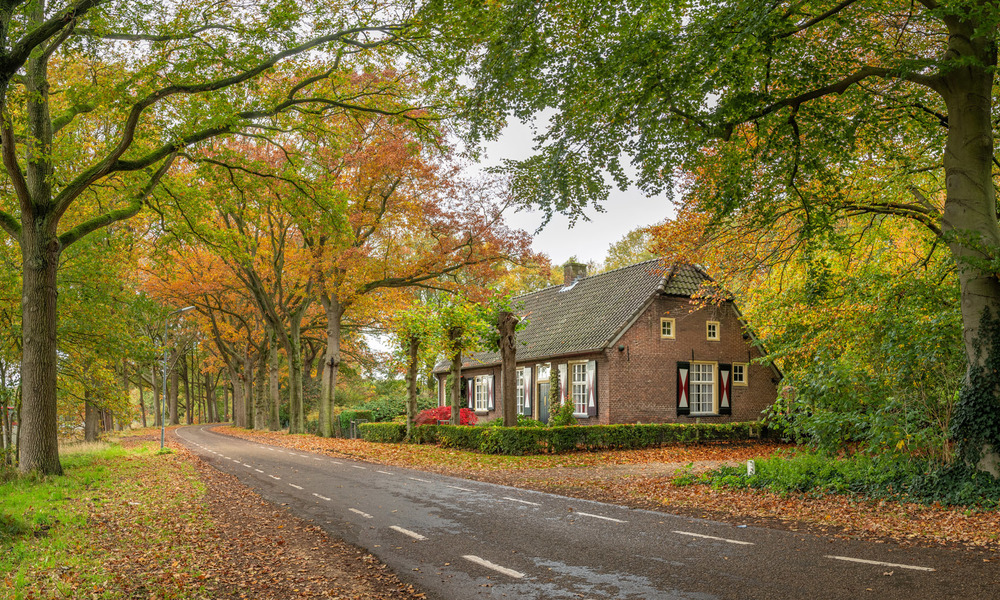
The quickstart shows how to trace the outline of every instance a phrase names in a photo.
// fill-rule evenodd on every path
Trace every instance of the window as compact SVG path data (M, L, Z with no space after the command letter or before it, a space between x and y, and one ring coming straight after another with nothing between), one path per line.
M713 340L717 341L720 339L719 334L719 328L720 324L716 321L707 321L706 326L707 340Z
M732 366L732 381L734 386L747 386L747 363L734 363Z
M574 405L574 413L580 415L587 415L587 363L576 363L571 365L572 370L571 377L571 392Z
M517 407L523 407L525 403L525 368L520 368L516 370L516 397Z
M488 411L489 404L488 400L489 384L489 376L475 376L474 391L475 396L474 401L474 411Z
M715 414L715 363L691 363L690 380L689 386L690 408L691 414Z
M660 318L660 325L661 329L660 333L662 339L675 339L675 319L671 318Z

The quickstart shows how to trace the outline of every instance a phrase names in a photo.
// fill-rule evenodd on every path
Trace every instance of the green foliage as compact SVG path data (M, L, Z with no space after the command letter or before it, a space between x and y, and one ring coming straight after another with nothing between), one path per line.
M533 419L532 418L522 414L517 414L517 427L545 427L546 425L540 421ZM485 427L503 427L503 419L499 418L494 418L494 419L480 423L476 426Z
M957 445L958 456L968 465L976 465L982 457L985 445L991 445L994 452L1000 452L1000 315L995 316L986 308L981 318L978 338L975 343L976 351L975 360L969 371L967 383L962 389L952 422L952 432Z
M358 430L361 437L365 441L385 443L397 443L404 440L406 433L406 428L405 423L363 423L358 426Z
M351 420L364 420L370 422L374 422L373 413L369 410L360 409L362 410L344 410L339 413L338 417L340 420L342 431L349 431Z
M691 443L725 441L741 441L756 438L762 433L759 423L732 423L728 424L632 424L560 427L530 426L506 427L501 425L482 427L442 425L424 425L414 428L409 443L439 444L445 447L479 451L484 453L514 455L545 453L557 453L578 450L633 449L659 446L671 443ZM361 431L368 431L369 425L363 425Z
M357 408L370 413L370 420L377 422L389 421L401 415L405 417L406 411L406 401L405 396L399 395L392 395L388 396L381 396L363 403ZM434 397L425 395L417 395L417 412L427 409L435 407L438 401Z
M577 425L577 421L574 415L575 408L572 402L565 400L561 403L552 405L554 408L550 413L549 426L556 427L563 427ZM556 382L558 385L558 376L556 376Z
M1000 480L963 465L940 467L923 460L916 460L906 456L856 454L848 457L838 458L822 452L798 452L790 455L778 456L756 461L755 475L747 477L745 466L723 467L700 476L697 480L718 487L729 487L763 489L780 493L826 494L830 493L849 494L879 499L889 499L991 508L1000 506ZM689 477L682 480L682 484L692 483Z

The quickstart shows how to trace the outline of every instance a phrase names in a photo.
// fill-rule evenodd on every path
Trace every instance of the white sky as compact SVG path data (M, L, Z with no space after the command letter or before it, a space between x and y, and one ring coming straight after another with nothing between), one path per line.
M591 221L580 220L570 229L568 218L561 215L554 216L547 226L534 239L533 248L549 256L553 265L561 265L572 256L583 262L593 260L601 263L606 256L609 246L634 228L656 223L673 214L673 208L666 196L648 198L638 189L634 187L623 193L613 188L603 213L590 209L586 212ZM478 166L483 167L498 165L502 159L524 159L533 154L533 136L531 127L523 123L510 123L496 142L485 145L485 156ZM514 227L533 233L542 221L542 213L523 211L506 215L507 222Z

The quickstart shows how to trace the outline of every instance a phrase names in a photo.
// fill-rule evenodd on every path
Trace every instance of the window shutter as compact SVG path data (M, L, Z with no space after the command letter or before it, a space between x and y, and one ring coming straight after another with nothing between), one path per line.
M565 402L566 398L567 381L568 373L568 368L566 364L558 365L559 379L559 399L560 403Z
M690 363L686 362L677 362L677 416L690 414L689 395L689 387Z
M467 391L468 407L470 409L475 409L475 378L467 378L468 393Z
M732 366L728 364L719 364L719 415L732 415L731 402L732 376Z
M487 400L487 410L491 411L495 410L494 391L494 379L496 377L492 374L486 377L486 382L487 388L486 392Z
M532 414L532 407L533 391L532 378L533 368L529 367L525 367L523 371L524 391L524 405L522 409L522 414L530 417Z
M597 413L597 369L595 360L587 361L587 411L588 417L596 417Z

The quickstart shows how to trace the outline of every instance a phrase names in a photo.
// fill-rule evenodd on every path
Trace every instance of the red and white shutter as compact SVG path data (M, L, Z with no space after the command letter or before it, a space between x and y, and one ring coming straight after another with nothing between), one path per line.
M689 390L690 368L690 363L686 362L677 362L677 415L690 415Z
M728 415L732 414L731 400L732 380L732 366L728 364L719 364L719 415Z
M473 377L467 379L467 390L468 408L475 410L475 378Z
M597 368L595 359L587 362L586 370L587 384L587 413L588 417L596 417L597 413Z
M486 377L486 384L487 410L492 411L495 409L494 392L494 380L495 376L492 374Z
M561 404L566 401L567 380L568 374L568 368L566 364L558 365L559 379L559 400Z
M523 380L524 392L523 396L524 400L524 405L522 408L522 414L530 417L532 414L532 398L533 394L532 375L534 369L531 367L525 367L523 370Z

